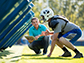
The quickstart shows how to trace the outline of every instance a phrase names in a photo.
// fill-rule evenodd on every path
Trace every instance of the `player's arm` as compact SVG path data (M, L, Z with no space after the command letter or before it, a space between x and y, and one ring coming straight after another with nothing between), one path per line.
M53 33L52 43L51 43L50 54L49 52L48 57L50 57L55 47L56 40L58 40L58 34L60 33L55 33L54 35Z
M45 31L44 32L43 30L42 35L46 36L49 35L53 35L54 33L54 31L51 32L47 30Z
M53 35L54 33L54 31L48 32L50 31L46 30L48 33L48 35Z

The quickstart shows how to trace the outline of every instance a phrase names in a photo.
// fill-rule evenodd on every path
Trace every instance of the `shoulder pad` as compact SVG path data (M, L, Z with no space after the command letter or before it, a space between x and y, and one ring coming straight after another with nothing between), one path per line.
M57 19L62 19L68 21L70 21L65 17L60 15L56 15L52 18Z

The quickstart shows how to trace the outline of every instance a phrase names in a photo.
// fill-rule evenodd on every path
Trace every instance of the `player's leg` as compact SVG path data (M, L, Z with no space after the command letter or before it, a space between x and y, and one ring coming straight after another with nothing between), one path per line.
M78 58L83 57L82 53L80 53L74 45L64 38L67 37L72 40L70 40L70 41L74 41L71 39L74 39L75 42L81 35L81 30L80 29L76 29L74 30L73 30L69 32L64 35L62 35L64 36L60 38L59 41L72 50L77 54L73 57L76 58ZM73 34L72 33L76 34L75 33L77 34L73 37ZM73 38L71 38L72 36ZM72 35L71 36L71 34L72 34Z
M57 41L56 40L56 44L65 52L61 55L59 56L62 57L71 57L72 56L70 52L68 50L61 42Z
M71 57L72 56L70 52L68 50L64 45L65 44L61 43L58 39L56 42L56 44L65 52L61 55L59 56L62 57ZM58 38L62 36L62 34L60 32Z

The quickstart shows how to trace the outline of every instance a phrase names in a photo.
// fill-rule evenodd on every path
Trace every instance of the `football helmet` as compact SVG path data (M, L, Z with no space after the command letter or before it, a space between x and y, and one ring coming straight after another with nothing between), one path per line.
M49 19L54 16L54 13L52 9L50 8L46 8L42 10L40 14L40 15L44 21L44 22L48 20Z

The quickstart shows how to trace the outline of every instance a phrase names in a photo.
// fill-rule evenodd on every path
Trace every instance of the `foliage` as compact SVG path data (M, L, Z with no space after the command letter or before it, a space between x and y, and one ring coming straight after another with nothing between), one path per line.
M80 26L83 31L84 27L84 24L83 26L84 22L84 0L73 0L75 1L71 0L48 0L49 6L51 9L52 7L52 11L53 10L55 15L61 15L65 16L72 22ZM42 19L40 17L40 13L43 8L47 7L47 0L34 0L36 1L33 0L33 2L35 6L33 9L34 12L36 17L39 17L37 18Z

